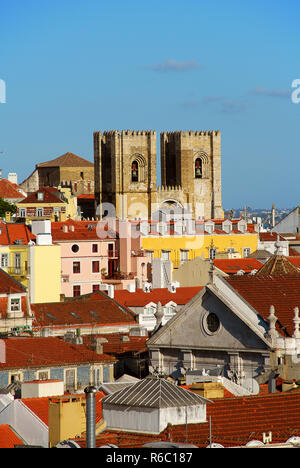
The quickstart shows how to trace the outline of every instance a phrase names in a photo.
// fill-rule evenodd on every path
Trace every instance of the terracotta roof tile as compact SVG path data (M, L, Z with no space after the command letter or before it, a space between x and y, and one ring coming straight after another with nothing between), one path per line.
M23 244L27 244L31 241L36 239L36 236L33 235L29 229L25 224L17 223L10 223L0 222L0 245L12 245L16 243Z
M300 269L285 256L281 255L275 255L270 257L262 267L257 274L257 277L270 276L292 275L295 276L300 275Z
M88 349L83 345L77 345L66 342L59 338L53 337L25 337L19 337L15 338L11 337L3 340L5 342L6 362L0 364L0 370L25 367L26 368L41 366L40 367L53 365L54 366L59 366L74 363L100 362L107 361L111 361L112 357L105 355L100 355Z
M6 179L0 179L0 197L4 199L22 199L26 197L19 191L18 192L17 186Z
M19 204L42 204L53 203L58 204L56 203L62 204L67 203L61 199L61 194L56 188L50 187L43 187L38 190L30 194L25 198L21 201L20 200ZM43 192L44 196L42 200L38 199L37 194L41 192Z
M294 313L294 308L300 306L300 276L285 275L272 277L273 276L259 277L257 275L249 276L233 276L224 279L253 307L266 321L269 315L271 305L275 306L275 314L278 319L277 326L281 333L291 336L294 331L294 325L293 321Z
M146 305L151 302L155 303L161 302L162 306L173 300L177 305L183 305L190 301L193 297L201 291L203 287L199 286L200 287L180 287L176 289L176 292L172 293L166 288L156 288L152 290L148 293L143 291L142 289L138 289L134 292L130 292L126 290L116 290L114 294L115 299L120 303L128 307L141 307Z
M107 443L114 444L121 448L138 448L149 441L159 441L186 442L186 435L188 443L204 448L208 446L210 441L210 429L209 418L211 418L212 426L212 442L221 444L225 447L233 447L247 444L251 440L262 440L263 434L272 431L272 443L282 443L292 436L300 436L300 392L291 392L261 395L256 396L216 399L207 405L207 422L205 423L182 425L169 425L160 435L118 431L105 431L100 435L96 437L96 446L98 447ZM75 439L80 446L85 447L85 438Z
M0 448L15 448L15 445L24 445L24 442L16 434L13 430L10 425L4 424L5 425L0 425Z
M244 258L242 259L215 259L214 264L217 268L229 274L236 274L238 270L243 270L244 272L249 273L254 270L258 270L264 265L255 258Z
M121 324L136 324L136 314L125 307L121 307L116 301L110 298L104 293L98 292L85 298L76 300L69 300L65 302L53 303L39 303L31 305L35 318L33 328L39 328L45 326L57 327L73 325L74 326L95 324L103 326Z
M45 163L40 163L36 165L37 168L48 167L93 167L94 165L93 163L78 156L70 152L68 152L50 161L44 162Z

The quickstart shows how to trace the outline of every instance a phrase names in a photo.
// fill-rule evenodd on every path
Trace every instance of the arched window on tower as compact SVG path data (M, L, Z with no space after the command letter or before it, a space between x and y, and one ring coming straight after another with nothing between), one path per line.
M202 162L201 158L197 158L195 162L195 178L202 178Z
M138 172L139 168L138 167L138 163L137 161L133 161L132 163L131 170L131 181L134 182L138 182L138 178L139 176Z

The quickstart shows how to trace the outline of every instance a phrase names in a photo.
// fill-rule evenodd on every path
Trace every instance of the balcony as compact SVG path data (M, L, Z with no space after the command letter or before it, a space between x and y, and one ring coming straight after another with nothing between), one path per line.
M7 273L12 276L24 277L27 276L28 272L28 270L24 268L18 267L10 267L6 268Z

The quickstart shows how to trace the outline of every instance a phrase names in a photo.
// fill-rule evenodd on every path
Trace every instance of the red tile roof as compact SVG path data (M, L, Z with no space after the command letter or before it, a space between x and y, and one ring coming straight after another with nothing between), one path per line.
M26 197L19 191L18 190L18 186L15 184L6 179L0 179L0 198L7 199L22 199Z
M0 294L7 294L18 293L23 294L27 291L26 290L25 286L23 285L5 272L5 271L0 268ZM7 298L0 297L0 305L2 302L4 298L6 305L7 303Z
M64 222L51 222L52 237L55 242L64 241L69 241L92 240L98 241L104 238L99 236L101 234L97 228L99 222L95 221L75 221L70 219ZM108 239L109 240L113 239L118 238L118 234L111 232L106 229L103 229L106 231L104 239ZM63 231L65 226L66 231L67 232Z
M270 257L262 267L257 274L257 277L270 276L275 277L273 276L291 275L293 276L300 275L300 270L294 263L289 261L288 257L281 255L275 255Z
M144 292L142 289L138 289L134 292L130 292L126 290L116 290L114 293L115 300L120 303L128 307L142 307L152 302L156 304L161 301L162 306L172 301L179 305L184 305L188 302L197 294L201 291L203 287L199 286L200 287L180 287L176 289L176 292L172 293L166 288L156 288L152 290L148 293Z
M210 427L209 420L211 420L211 426L212 442L220 444L226 447L232 447L245 445L252 440L258 440L262 441L263 433L272 432L272 443L282 443L292 436L300 436L300 394L298 390L293 392L279 393L245 397L239 397L216 399L207 404L207 423L188 424L186 433L186 425L170 425L159 435L119 431L106 431L96 437L96 446L98 447L107 443L114 444L121 448L138 448L149 441L159 441L186 442L186 435L188 443L196 445L201 448L207 447L210 442ZM81 438L75 440L80 446L85 447L85 439Z
M31 305L35 318L33 328L39 328L44 326L59 327L72 325L75 326L90 326L91 324L104 326L126 324L136 324L136 314L125 307L121 307L117 302L109 297L105 293L97 292L85 298L76 300L67 300L66 302L52 303L39 303Z
M255 258L244 258L242 259L215 259L214 264L217 268L229 274L236 274L239 270L243 270L245 273L249 273L254 270L258 270L264 265Z
M11 337L3 340L5 343L6 363L0 363L0 371L6 369L11 369L52 366L60 366L77 363L86 363L95 362L112 361L112 357L102 354L98 354L88 349L83 345L77 345L66 342L59 338L53 337L19 337L15 338Z
M36 239L36 236L33 235L29 229L25 224L17 223L10 223L0 222L0 245L12 245L17 243L19 244L23 244L27 245L31 241Z
M24 443L17 435L9 425L0 425L0 448L2 449L11 448L15 448L15 445L24 445Z
M68 401L72 395L66 394L64 396L50 397L26 398L21 400L45 425L49 426L49 406L50 400L54 402L63 399L64 401ZM95 397L95 415L96 425L102 418L102 404L101 400L106 394L101 391L97 391ZM81 394L75 394L74 397L82 397L85 401L85 393Z
M107 354L122 354L128 352L142 352L147 350L146 343L149 337L147 336L131 336L127 333L111 333L107 334L103 334L83 335L83 342L89 349L91 346L94 338L103 338L108 342L102 342L103 352ZM129 341L122 341L125 336Z
M294 308L300 306L300 279L299 275L295 276L258 277L257 275L248 276L236 276L226 277L226 281L266 320L268 319L271 304L275 307L275 314L278 319L277 325L283 335L285 330L290 337L294 331L294 325L293 321L294 313Z
M282 241L286 240L279 234L271 232L261 232L260 231L259 236L260 241L265 242L275 242L278 240Z
M21 201L18 203L23 204L48 204L46 203L62 204L66 203L59 197L61 197L61 193L55 188L51 187L43 187L38 190L37 191L30 194L25 198ZM38 199L37 194L37 193L41 193L39 192L43 192L44 194L43 200Z
M37 168L48 167L93 167L94 165L93 163L78 156L70 152L68 152L50 161L45 162L37 164L36 166Z

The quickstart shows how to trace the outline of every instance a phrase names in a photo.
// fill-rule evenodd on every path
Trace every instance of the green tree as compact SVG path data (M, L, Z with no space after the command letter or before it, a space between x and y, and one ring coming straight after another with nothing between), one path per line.
M16 213L17 209L17 207L13 204L4 200L4 199L0 197L0 217L5 217L5 213L8 212L12 213L12 214Z

